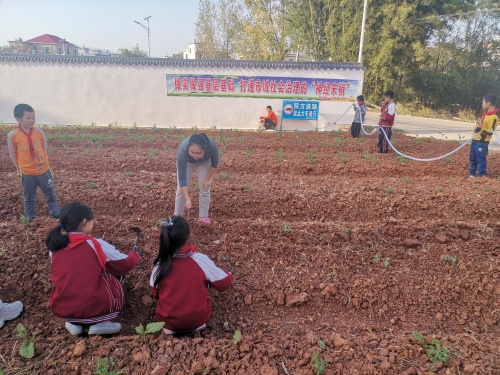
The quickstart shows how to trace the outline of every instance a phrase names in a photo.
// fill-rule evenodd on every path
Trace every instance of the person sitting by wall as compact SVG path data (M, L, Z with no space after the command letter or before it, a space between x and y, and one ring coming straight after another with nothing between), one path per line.
M273 111L271 106L266 106L267 114L264 116L260 116L260 123L263 123L264 127L264 129L275 129L278 121L276 114Z

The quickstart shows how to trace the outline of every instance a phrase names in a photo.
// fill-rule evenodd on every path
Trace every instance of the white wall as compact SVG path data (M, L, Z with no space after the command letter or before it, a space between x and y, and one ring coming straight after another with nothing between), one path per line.
M173 66L157 65L144 65L144 59L137 59L135 64L126 59L119 59L109 63L114 58L107 58L108 63L101 63L98 58L72 58L67 57L47 58L31 58L8 59L0 57L0 122L14 123L13 109L16 104L27 103L34 107L38 124L90 124L105 125L116 122L124 126L149 126L186 128L197 127L201 129L213 127L222 128L257 129L259 116L265 114L265 106L271 105L280 118L281 112L281 99L197 97L166 96L166 74L225 74L229 75L312 78L350 79L358 80L358 91L362 89L364 70L360 68L344 70L314 69L290 69L247 68L236 62L232 67L200 66L200 60L194 64L186 60ZM352 104L347 102L321 101L318 125L322 127L327 123L350 124L354 113L350 109L342 119L337 119ZM316 122L286 120L283 124L283 129L313 130Z

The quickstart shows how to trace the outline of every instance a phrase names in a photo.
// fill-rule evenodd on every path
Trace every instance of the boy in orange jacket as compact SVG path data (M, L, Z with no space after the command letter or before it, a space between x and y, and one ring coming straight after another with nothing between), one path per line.
M35 207L37 186L42 190L52 218L58 218L60 210L57 201L53 176L53 172L50 168L47 152L47 139L43 131L38 128L34 128L35 120L35 113L32 107L26 104L18 104L14 110L14 116L19 124L17 128L9 133L7 139L9 154L15 166L23 188L24 208L24 215L31 220L35 219L36 215Z
M260 116L260 120L259 122L264 124L264 128L267 130L268 129L275 129L278 121L276 114L272 111L272 107L270 106L266 106L267 114L264 116Z

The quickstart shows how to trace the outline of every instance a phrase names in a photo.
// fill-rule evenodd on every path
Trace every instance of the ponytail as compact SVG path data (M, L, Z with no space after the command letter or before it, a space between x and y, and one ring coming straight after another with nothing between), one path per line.
M93 215L91 209L86 205L79 202L72 202L62 207L59 217L59 224L48 233L45 242L48 249L53 252L58 251L67 247L70 241L68 233L78 231L83 220L86 219L89 221L93 219Z
M171 268L174 256L188 241L190 234L189 224L182 216L173 216L166 222L162 222L160 236L159 251L158 255L152 264L158 267L153 275L154 281L155 288L160 282L169 272Z

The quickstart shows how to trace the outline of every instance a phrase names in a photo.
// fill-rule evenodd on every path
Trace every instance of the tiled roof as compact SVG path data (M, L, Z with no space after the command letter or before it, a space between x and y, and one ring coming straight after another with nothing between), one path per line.
M52 62L82 64L102 64L125 65L140 65L159 66L182 67L248 68L273 69L320 70L365 70L367 69L358 63L330 62L301 62L279 61L228 60L207 60L158 58L134 57L84 56L50 55L11 54L0 54L0 61L18 61L41 62Z
M44 34L44 35L39 36L26 41L24 42L29 43L52 44L63 44L68 46L77 47L77 46L57 36L48 34Z

